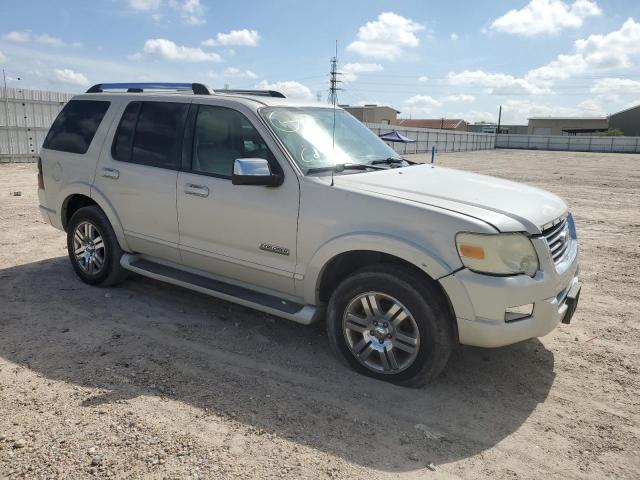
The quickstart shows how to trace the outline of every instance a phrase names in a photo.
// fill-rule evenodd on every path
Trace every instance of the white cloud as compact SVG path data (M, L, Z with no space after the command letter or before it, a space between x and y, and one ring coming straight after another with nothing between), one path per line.
M596 95L615 94L640 94L640 81L638 81L626 78L603 78L595 81L591 88L591 93Z
M214 79L221 78L245 78L254 79L258 76L252 71L248 69L242 69L235 67L227 67L222 73L210 72L208 74L209 77Z
M85 86L89 84L89 81L85 75L81 73L74 71L70 69L54 69L54 77L56 81L67 84L79 86Z
M348 63L343 66L342 71L343 75L343 79L347 82L355 81L358 77L358 74L365 73L371 73L381 71L383 70L383 66L379 64L373 63Z
M177 6L183 19L187 23L193 25L197 25L205 23L204 16L204 9L200 3L200 0L185 0Z
M457 33L453 32L450 36L451 40L456 41L460 38L459 37Z
M547 104L537 101L533 101L526 99L513 99L506 101L503 105L503 123L511 123L526 124L527 119L531 117L548 116L576 116L583 115L587 112L580 108L562 106L555 104Z
M472 95L466 94L456 94L454 95L449 95L445 97L444 98L445 101L452 102L467 103L474 102L476 98Z
M296 81L279 81L272 83L268 83L265 79L258 84L257 83L256 88L266 90L274 90L279 91L288 97L301 100L310 100L314 99L314 96L308 87Z
M592 99L588 99L581 102L577 105L579 109L590 115L595 116L603 116L603 111L602 107L600 103Z
M129 0L128 2L131 8L136 10L145 11L151 11L159 9L161 1L159 0Z
M348 45L347 49L364 57L394 60L403 55L405 49L419 47L419 40L415 33L424 30L424 26L414 21L391 12L386 12L379 15L377 20L368 22L358 30L357 39Z
M57 47L76 46L80 46L79 43L68 44L59 38L51 36L45 33L41 34L36 34L29 31L18 32L17 30L3 35L3 39L11 42L20 43L26 43L33 42L49 46Z
M205 46L210 47L221 45L226 46L241 46L254 47L258 46L260 38L261 38L258 32L254 30L243 29L241 30L233 30L228 33L217 33L216 37L205 40L202 44Z
M199 48L180 46L173 42L167 39L160 38L147 40L144 45L143 52L149 55L154 55L167 60L179 60L193 62L219 62L223 60L217 53L211 52L205 52Z
M29 32L22 32L14 31L3 35L2 39L9 41L19 43L25 43L30 41L30 36Z
M603 35L601 34L591 35L587 38L576 40L574 48L575 53L558 55L556 59L546 65L528 72L525 78L532 82L546 82L565 79L589 72L599 71L617 68L628 68L633 66L633 58L640 55L640 23L629 17L620 29Z
M6 57L2 52L1 50L0 53L0 64L4 63L6 61Z
M423 82L425 82L429 80L429 77L427 76L420 76L418 79L418 81Z
M466 85L486 87L487 93L495 95L534 95L550 93L550 91L547 87L539 86L525 79L519 78L503 73L491 73L480 70L469 71L468 69L461 72L450 72L447 76L447 83L451 85Z
M491 30L526 36L531 36L543 34L553 34L567 28L578 28L582 26L586 18L601 15L602 11L594 0L576 0L570 5L561 0L531 0L529 4L519 10L513 9L494 21L490 26Z
M35 41L42 44L49 45L47 46L61 47L66 45L61 39L47 35L48 34L43 34L35 37Z
M432 97L427 95L416 95L411 97L403 102L409 105L418 105L434 107L440 107L441 103Z

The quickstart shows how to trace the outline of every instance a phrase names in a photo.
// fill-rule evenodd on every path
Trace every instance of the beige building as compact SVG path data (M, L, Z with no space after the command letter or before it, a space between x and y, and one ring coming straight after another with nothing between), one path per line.
M371 123L394 124L398 116L401 112L387 106L381 106L373 104L368 105L359 106L341 105L339 106L350 113L359 120L364 123Z
M539 135L593 135L594 133L608 130L608 117L533 117L528 119L528 134Z

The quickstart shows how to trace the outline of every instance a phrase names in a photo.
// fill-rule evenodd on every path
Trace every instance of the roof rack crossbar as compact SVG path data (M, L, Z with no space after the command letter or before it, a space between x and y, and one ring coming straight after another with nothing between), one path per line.
M191 91L195 94L204 95L210 95L211 93L206 85L199 83L161 83L106 83L94 85L88 89L86 93L100 93L106 90L124 90L130 92L141 92L149 90L164 90Z
M286 96L279 91L271 90L256 90L234 89L219 89L214 91L214 93L219 94L240 94L256 96L264 96L282 98L286 98Z

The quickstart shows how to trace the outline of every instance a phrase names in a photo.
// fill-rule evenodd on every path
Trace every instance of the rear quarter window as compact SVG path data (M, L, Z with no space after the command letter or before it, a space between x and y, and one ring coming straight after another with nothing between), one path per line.
M86 153L105 114L111 102L105 101L81 100L71 100L62 110L51 127L43 144L43 148L53 150L71 153L82 154Z

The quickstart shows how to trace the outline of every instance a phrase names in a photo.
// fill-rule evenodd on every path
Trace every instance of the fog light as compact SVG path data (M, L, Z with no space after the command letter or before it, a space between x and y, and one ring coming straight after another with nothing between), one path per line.
M527 304L513 307L507 308L505 312L505 322L510 322L522 319L531 316L533 312L534 303Z

